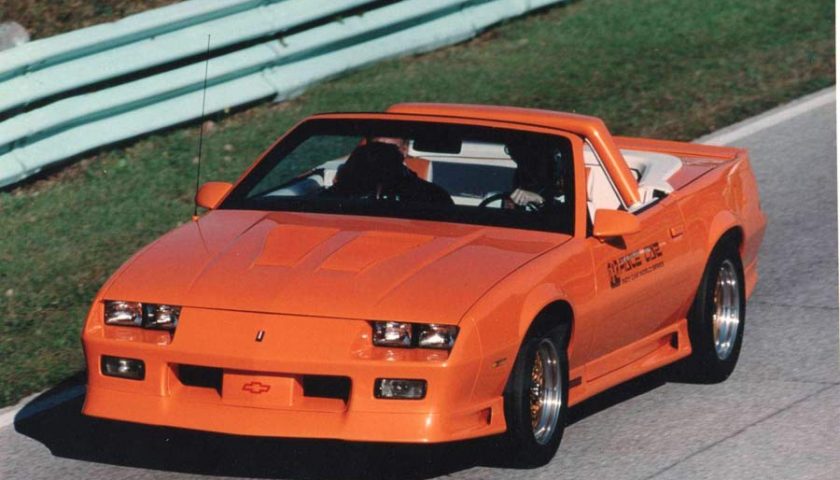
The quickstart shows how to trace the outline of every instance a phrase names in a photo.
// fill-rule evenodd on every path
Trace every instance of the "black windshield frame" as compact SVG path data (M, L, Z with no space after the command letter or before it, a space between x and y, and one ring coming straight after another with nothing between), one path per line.
M234 188L218 208L224 210L249 210L302 212L424 220L511 228L573 234L575 221L574 164L572 142L567 134L560 132L556 134L536 133L525 128L519 129L514 126L504 128L469 124L395 119L315 118L301 123L265 154L263 158ZM414 138L432 135L454 135L464 139L499 143L550 140L561 146L566 160L564 176L566 180L565 203L562 212L530 213L514 210L468 206L444 206L421 204L398 204L377 201L312 197L269 196L249 198L249 193L272 169L307 139L318 135L357 136L361 138L382 137Z

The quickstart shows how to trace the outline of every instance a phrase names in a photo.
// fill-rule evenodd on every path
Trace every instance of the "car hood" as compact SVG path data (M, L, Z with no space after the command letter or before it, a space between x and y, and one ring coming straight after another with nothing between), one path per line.
M496 283L522 265L570 238L569 235L459 224L387 218L301 213L218 210L173 230L137 254L112 279L102 293L103 298L221 309L343 318L448 323L457 323L469 307Z

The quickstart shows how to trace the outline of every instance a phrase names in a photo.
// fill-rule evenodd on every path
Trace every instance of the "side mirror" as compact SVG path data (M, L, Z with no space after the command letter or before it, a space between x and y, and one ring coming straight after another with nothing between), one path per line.
M600 238L619 237L637 232L641 229L639 220L636 216L626 211L605 209L598 209L595 214L595 218L593 228L593 236Z
M212 209L216 208L224 197L229 193L233 186L231 183L223 182L207 182L201 186L195 196L195 205L208 209Z

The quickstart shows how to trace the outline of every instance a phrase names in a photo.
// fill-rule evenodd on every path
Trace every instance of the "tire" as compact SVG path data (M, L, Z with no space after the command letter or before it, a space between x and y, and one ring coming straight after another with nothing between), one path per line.
M568 405L568 369L566 327L561 325L546 332L529 332L520 349L504 393L504 406L507 429L504 439L504 455L510 466L521 468L533 468L547 464L554 456L559 446L567 419ZM542 380L538 383L533 382L537 378Z
M679 373L681 380L697 383L718 383L727 379L734 369L738 361L744 333L746 308L743 267L736 242L724 239L715 248L711 254L688 318L689 335L693 353L681 363Z

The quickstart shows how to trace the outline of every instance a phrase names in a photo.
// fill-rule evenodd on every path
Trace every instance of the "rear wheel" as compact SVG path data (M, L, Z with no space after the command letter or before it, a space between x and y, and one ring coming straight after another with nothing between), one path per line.
M558 449L565 425L568 407L568 366L565 327L556 327L545 333L531 332L522 344L505 391L505 413L508 430L505 436L506 454L515 466L526 467L540 466L549 462Z
M733 371L739 357L743 337L745 318L745 297L743 269L737 246L734 242L723 240L713 251L705 270L703 278L689 316L689 333L693 354L682 363L680 373L685 380L703 383L716 383L725 380Z

